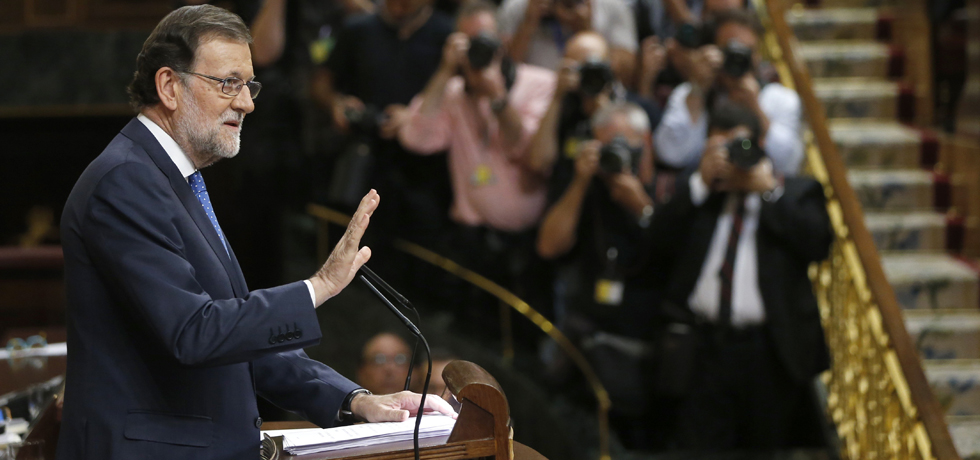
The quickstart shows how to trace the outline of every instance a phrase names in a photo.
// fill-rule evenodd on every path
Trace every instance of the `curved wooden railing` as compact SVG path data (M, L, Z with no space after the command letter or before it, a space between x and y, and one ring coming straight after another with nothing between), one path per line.
M597 420L600 460L610 460L608 414L611 404L608 394L588 360L574 344L552 323L518 296L496 283L479 274L460 265L454 261L419 245L402 239L397 239L392 243L396 249L442 269L482 290L497 299L508 308L506 312L515 311L525 317L556 343L582 373L596 398L597 406ZM327 223L344 227L350 222L350 216L322 205L308 204L307 213L319 221L317 244L320 260L326 260L331 249ZM505 333L511 329L504 325Z
M865 225L861 206L847 179L845 166L830 135L823 106L816 96L808 71L796 53L797 43L785 19L785 2L780 0L752 0L766 29L764 49L779 72L783 84L796 90L801 98L809 126L807 156L809 172L823 184L836 238L829 260L810 268L833 360L832 368L822 376L828 390L828 413L835 423L842 442L842 455L852 460L894 458L959 460L946 425L943 411L933 393L923 372L918 354L906 330L894 292L886 277L872 237Z

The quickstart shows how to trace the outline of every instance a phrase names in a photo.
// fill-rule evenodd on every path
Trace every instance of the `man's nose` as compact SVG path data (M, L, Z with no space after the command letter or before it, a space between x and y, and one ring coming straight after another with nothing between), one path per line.
M242 112L246 114L251 113L254 109L254 103L248 86L244 86L239 94L232 100L232 107L234 110Z

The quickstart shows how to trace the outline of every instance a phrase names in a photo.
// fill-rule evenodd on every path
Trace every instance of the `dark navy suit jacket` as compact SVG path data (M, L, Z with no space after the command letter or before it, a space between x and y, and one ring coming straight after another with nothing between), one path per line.
M194 193L163 148L139 120L133 119L83 173L69 197L61 220L68 302L68 364L64 412L57 459L235 459L258 458L260 418L256 407L256 393L325 427L333 424L344 397L358 386L326 366L310 359L300 348L318 343L321 334L308 289L303 282L250 292L231 247L227 253Z

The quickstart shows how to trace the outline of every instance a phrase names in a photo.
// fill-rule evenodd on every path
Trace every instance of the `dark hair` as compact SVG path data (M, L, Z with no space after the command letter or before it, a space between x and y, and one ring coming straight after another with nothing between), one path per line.
M740 126L745 126L750 130L752 139L758 140L761 128L759 119L753 111L744 106L723 98L719 98L715 103L709 115L709 133L714 130L727 131Z
M467 0L459 8L456 15L456 21L473 16L477 14L486 12L492 15L496 18L497 10L497 6L493 3L487 0Z
M224 9L211 5L206 4L197 6L185 6L170 13L162 19L146 40L138 57L132 81L127 89L131 103L137 110L160 102L156 88L155 75L160 68L168 67L180 72L185 72L191 70L199 44L214 38L221 38L244 43L251 43L252 39L247 27L239 16Z
M711 36L717 36L717 31L724 25L730 23L734 23L752 30L758 37L762 37L765 32L756 14L752 11L742 8L732 9L719 12L712 17L712 27L714 32Z

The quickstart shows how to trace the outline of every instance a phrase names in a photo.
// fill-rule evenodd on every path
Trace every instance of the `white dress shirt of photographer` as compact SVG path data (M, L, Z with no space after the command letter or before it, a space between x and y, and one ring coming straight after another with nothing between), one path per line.
M706 106L712 87L716 98L725 98L749 108L759 117L767 154L777 172L791 177L798 173L804 155L801 131L801 102L796 92L777 83L770 83L762 87L752 70L739 77L732 77L726 70L724 47L743 45L752 51L752 63L758 63L757 44L761 29L752 13L745 10L735 10L722 13L716 18L715 44L695 49L678 49L670 55L678 57L674 63L689 81L679 85L670 96L660 124L653 134L658 160L670 166L684 169L698 164L707 139L708 129L708 110ZM675 43L669 43L669 47L680 47Z

